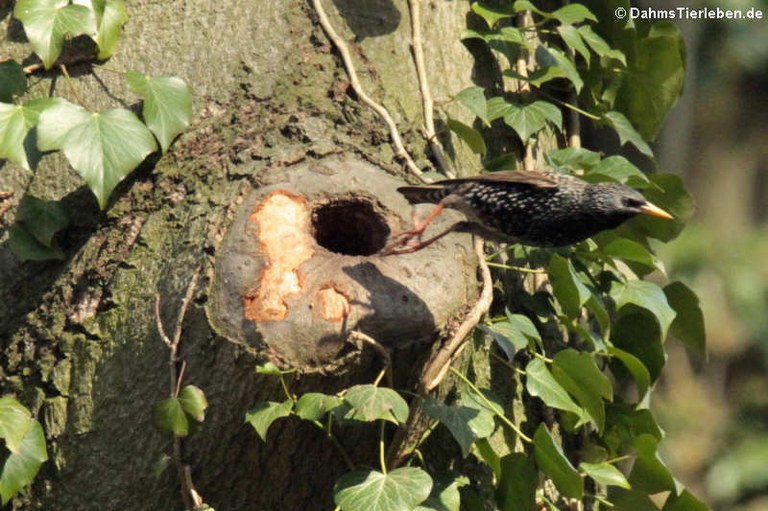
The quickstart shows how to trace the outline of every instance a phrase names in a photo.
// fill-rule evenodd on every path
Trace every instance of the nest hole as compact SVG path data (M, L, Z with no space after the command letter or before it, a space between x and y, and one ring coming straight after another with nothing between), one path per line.
M376 253L383 249L390 233L389 228L384 218L377 212L369 200L348 198L333 201L318 206L313 210L312 223L314 237L318 244L328 250L338 254L368 256Z

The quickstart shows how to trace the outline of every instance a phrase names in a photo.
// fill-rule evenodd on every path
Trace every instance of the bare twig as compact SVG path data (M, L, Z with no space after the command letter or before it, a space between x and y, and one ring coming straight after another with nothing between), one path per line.
M178 397L187 363L183 360L179 369L178 351L181 339L183 321L194 294L201 270L199 266L191 278L184 298L180 306L174 330L172 340L166 333L160 314L160 293L155 294L155 318L158 331L163 342L169 347L170 353L169 362L170 384L170 396ZM181 488L181 497L186 509L194 509L202 505L202 497L195 491L191 478L191 468L183 463L182 442L181 437L174 435L173 450L173 460Z
M444 344L427 365L423 373L420 383L420 393L427 393L436 387L443 379L451 364L461 353L466 344L465 340L481 319L484 314L489 310L493 296L493 284L489 268L485 260L483 249L483 239L475 238L475 250L479 260L482 282L482 289L478 299L450 340Z
M517 74L524 78L519 81L519 91L523 93L531 92L530 84L527 79L528 75L528 61L530 57L528 49L521 49L515 64ZM534 170L535 162L533 155L533 146L523 139L524 150L525 152L523 161L524 163L524 170ZM521 11L517 16L516 22L518 27L525 27L532 19L529 11Z
M312 0L313 7L317 13L320 24L341 56L352 87L359 99L377 113L388 126L391 139L396 151L396 157L402 160L413 174L420 177L422 173L405 148L401 138L396 124L386 108L372 99L365 93L359 80L347 45L334 29L329 20L320 0Z
M372 346L376 352L380 355L385 365L385 373L387 377L387 384L390 388L394 387L394 383L393 376L391 356L388 350L376 340L364 333L356 330L354 331L350 331L348 335L348 340L358 340Z
M455 177L455 173L451 169L446 159L441 145L437 138L434 120L434 104L430 89L425 66L421 34L420 10L421 0L409 0L412 35L412 42L411 47L421 94L424 120L424 134L440 170L448 177Z

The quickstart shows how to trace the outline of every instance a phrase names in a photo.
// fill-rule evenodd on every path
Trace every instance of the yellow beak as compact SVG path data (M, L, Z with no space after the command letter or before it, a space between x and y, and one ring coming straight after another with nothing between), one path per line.
M674 217L670 214L657 206L649 202L639 208L643 213L650 215L667 219L673 219Z

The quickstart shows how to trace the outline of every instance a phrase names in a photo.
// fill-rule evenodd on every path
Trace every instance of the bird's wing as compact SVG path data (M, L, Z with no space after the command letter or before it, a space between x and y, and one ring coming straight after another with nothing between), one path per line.
M435 184L455 184L471 182L476 182L481 183L485 182L506 183L525 185L529 185L536 188L554 188L558 186L558 179L550 172L520 171L502 171L500 172L493 172L481 175L440 181Z

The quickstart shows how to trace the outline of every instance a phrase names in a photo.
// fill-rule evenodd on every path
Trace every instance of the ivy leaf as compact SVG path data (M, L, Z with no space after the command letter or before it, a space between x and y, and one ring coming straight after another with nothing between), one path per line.
M603 253L613 258L620 259L626 262L635 263L647 270L645 273L652 271L658 268L659 261L647 248L639 243L623 237L617 237L606 244L602 249Z
M615 511L657 511L660 509L656 505L645 492L632 489L626 489L615 487L610 491L610 499L614 506L612 509Z
M637 455L628 480L633 488L651 494L667 491L676 491L674 479L668 469L658 456L657 452L658 440L650 434L641 434L632 440L632 447Z
M141 163L147 155L156 150L157 146L152 135L143 123L131 112L125 109L114 109L101 113L92 113L76 105L64 101L47 109L41 114L38 129L38 147L44 151L61 149L74 169L82 176L96 197L101 208L105 208L110 195L116 185Z
M601 161L599 153L582 148L577 148L570 147L566 148L552 150L547 153L547 159L553 166L560 167L568 167L572 169L589 169L595 166Z
M578 30L573 25L567 24L557 26L557 30L563 40L566 44L568 46L580 54L589 65L591 54L588 48L585 44ZM570 6L577 5L575 4L571 4Z
M605 424L605 410L603 399L610 401L613 399L612 386L607 377L599 370L591 356L586 353L580 353L575 350L568 348L557 353L554 358L552 366L552 374L559 384L573 396L576 400L588 413L597 427L598 431L603 431Z
M449 406L429 397L423 404L424 413L446 426L460 446L464 457L468 455L473 444L477 439L489 437L496 427L493 414L484 409L471 408L466 406Z
M662 339L665 338L669 328L676 315L675 311L671 308L663 291L656 284L649 282L637 280L633 280L623 284L615 282L611 289L611 295L616 303L617 310L621 311L623 307L629 304L633 304L650 312L656 320L661 330Z
M487 148L483 137L481 133L472 127L465 124L448 116L447 123L448 128L456 134L470 149L474 153L482 156L486 154Z
M532 321L526 316L519 314L511 314L507 312L507 320L495 323L488 326L480 325L480 329L491 335L496 343L505 353L510 360L516 351L528 347L530 341L540 342L541 338L539 333Z
M570 260L554 252L551 258L549 268L549 272L552 282L552 289L554 295L569 318L574 319L580 315L581 307L589 300L592 295L589 289L581 280L575 270Z
M270 361L268 361L263 364L256 366L255 369L256 373L268 375L273 376L278 376L284 374L288 374L291 372L290 370L286 371L281 370L277 365Z
M203 421L205 417L205 411L208 407L208 403L204 393L201 389L193 385L186 385L179 393L179 402L185 413L199 422Z
M664 292L671 307L677 312L670 328L671 334L682 342L689 350L702 356L706 357L706 340L704 320L698 297L690 288L681 282L677 281L671 283L664 287Z
M552 12L551 16L565 25L570 25L579 23L585 20L598 21L594 14L586 7L584 5L573 3L564 6Z
M606 486L617 486L623 488L629 489L630 485L623 473L611 464L606 462L595 464L581 462L579 466L586 474L599 484Z
M126 23L129 18L123 0L101 0L101 2L95 2L95 4L102 4L100 9L97 8L98 31L94 40L99 47L98 59L106 59L112 56L116 50L122 26Z
M583 409L576 404L564 388L560 385L547 368L544 362L538 358L534 358L528 364L526 368L526 388L529 394L535 397L539 397L547 405L551 407L571 412L577 415L581 420L588 420Z
M666 354L662 343L663 339L658 319L650 312L632 304L627 304L619 315L612 332L611 340L614 345L639 359L650 375L652 381L657 381L666 362Z
M679 494L671 493L667 499L661 511L710 511L709 507L694 496L686 489Z
M129 71L126 75L126 79L132 91L142 97L144 101L142 113L147 125L159 141L163 152L167 151L174 138L188 127L192 118L192 96L191 89L182 79L175 77L149 77L137 71Z
M296 405L296 414L301 418L305 420L315 421L320 420L328 413L343 403L343 399L334 395L328 395L320 393L306 393L300 397Z
M54 242L54 235L59 231L63 229L69 224L69 220L64 209L59 201L46 201L30 195L25 195L20 202L17 212L17 222L23 223L26 230L35 237L37 241L46 247L52 247Z
M609 354L621 361L634 380L638 390L638 401L643 401L650 387L650 382L651 378L648 370L642 362L635 356L627 352L616 347L610 347Z
M173 433L175 435L181 437L187 436L189 432L189 420L183 408L179 399L174 397L169 397L156 404L154 410L154 418L156 423L161 430Z
M501 458L501 476L497 485L496 498L500 511L536 511L536 493L539 477L536 468L528 456L522 453L512 453Z
M512 110L511 104L503 97L493 97L488 99L486 105L487 109L488 121L492 122L503 117Z
M487 104L484 94L484 89L481 87L470 87L463 90L456 95L455 99L476 115L487 126L489 126Z
M562 449L554 440L545 424L541 423L536 430L534 437L534 454L536 463L540 470L550 477L561 494L570 498L580 499L584 493L584 485L583 480L577 471L565 456Z
M28 170L32 169L40 159L40 155L35 146L33 127L37 125L41 112L50 107L63 101L53 98L43 98L30 101L23 105L17 105L0 103L0 158L8 159Z
M530 104L522 105L507 103L508 109L504 116L504 122L515 130L522 141L525 142L535 133L544 128L548 122L552 123L558 130L562 130L562 113L554 104L543 101L536 101Z
M626 57L621 51L611 48L609 44L588 25L583 25L576 28L583 40L599 57L618 60L620 62L624 65L626 65Z
M400 467L385 474L374 470L360 470L343 475L337 482L334 489L334 502L344 511L411 511L429 497L433 483L431 477L422 469L414 467Z
M30 483L37 474L42 463L48 459L44 433L42 427L38 421L30 419L30 424L21 440L5 461L0 478L0 497L4 506L22 488Z
M620 139L621 146L628 142L632 144L643 154L649 157L653 158L653 153L650 147L646 142L641 134L637 131L624 114L616 111L612 111L604 114L603 118L617 133Z
M22 441L32 425L33 420L29 411L14 398L10 396L3 396L0 400L0 438L4 439L8 450L12 452L18 452Z
M459 492L459 487L466 485L469 481L465 476L460 477L440 478L433 481L433 486L430 495L427 499L414 509L414 511L460 511L461 500L461 496Z
M13 60L7 60L0 63L0 102L8 103L12 102L14 96L20 96L26 92L26 78L22 66Z
M359 385L351 387L344 396L344 401L352 407L350 413L344 418L368 422L381 419L397 424L405 423L408 419L409 411L407 403L396 391L388 388L381 388L370 384L366 385Z
M246 420L256 431L262 440L266 442L266 437L268 430L272 423L276 420L290 415L293 405L293 401L287 400L281 403L268 401L257 403L256 406L246 413Z
M493 29L499 20L514 17L516 10L487 6L479 2L474 2L471 6L472 11L484 19L489 29Z
M660 22L652 25L647 37L638 40L635 46L634 57L630 62L627 75L617 96L617 108L627 116L637 128L643 139L652 140L656 137L667 114L677 101L683 89L685 70L685 45L679 29L669 22Z
M585 174L584 179L590 182L596 182L615 181L620 182L632 187L641 188L645 188L649 186L649 179L643 172L628 160L621 156L615 155L603 159L596 165L590 169Z
M85 34L96 34L96 23L93 11L81 5L70 5L68 0L19 0L14 9L14 16L22 22L28 39L33 49L43 62L45 69L50 69L60 55L63 47L64 38Z
M35 236L24 224L18 223L14 223L9 230L9 246L14 255L21 261L65 260L65 254L55 242L49 247L39 242Z
M530 80L532 84L539 86L544 83L555 78L566 78L572 83L577 93L580 92L583 86L583 80L574 63L563 51L558 48L549 48L543 45L539 45L535 52L536 61L541 68L530 75Z

